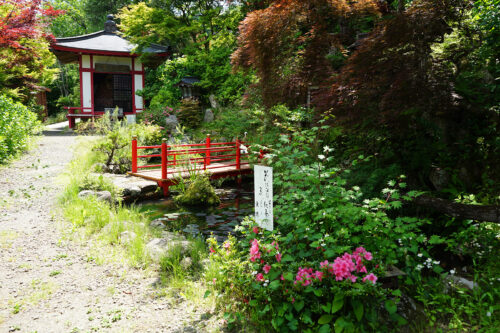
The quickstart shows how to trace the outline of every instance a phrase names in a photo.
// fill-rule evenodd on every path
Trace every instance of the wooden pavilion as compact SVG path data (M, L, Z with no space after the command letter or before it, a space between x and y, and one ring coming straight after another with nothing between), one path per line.
M136 92L144 88L144 66L156 66L169 56L169 47L153 44L146 48L142 52L149 55L147 64L140 61L138 53L133 52L136 46L120 35L112 15L108 15L108 20L105 24L104 30L86 35L64 38L58 38L51 46L53 52L61 63L78 63L80 78L80 107L66 107L68 114L69 127L74 128L76 118L93 119L100 116L106 112L111 112L117 108L120 118L129 115L134 115L142 111L144 107L144 100Z

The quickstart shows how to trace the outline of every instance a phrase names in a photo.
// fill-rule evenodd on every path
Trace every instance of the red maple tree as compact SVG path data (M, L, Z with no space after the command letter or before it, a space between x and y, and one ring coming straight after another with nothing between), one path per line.
M53 35L47 32L47 27L50 23L51 19L63 13L63 11L55 10L51 5L43 4L41 0L0 0L0 7L4 7L5 13L0 18L0 48L10 48L16 50L29 48L21 41L24 39L44 39L50 41L54 39Z

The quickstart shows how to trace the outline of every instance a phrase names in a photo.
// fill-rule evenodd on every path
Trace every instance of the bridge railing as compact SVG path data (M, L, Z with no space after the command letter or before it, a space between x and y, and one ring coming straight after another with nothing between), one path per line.
M132 139L132 173L137 173L142 169L156 169L161 168L161 175L162 179L168 179L168 174L173 174L192 169L199 170L213 170L221 168L234 167L238 171L243 166L250 163L242 160L248 155L248 150L244 142L238 140L231 142L211 142L211 138L208 134L204 143L168 145L166 139L163 139L161 145L145 146L139 146L136 135ZM161 158L161 163L139 165L139 159L150 159L152 158ZM139 150L148 150L150 149L159 149L161 153L139 155Z

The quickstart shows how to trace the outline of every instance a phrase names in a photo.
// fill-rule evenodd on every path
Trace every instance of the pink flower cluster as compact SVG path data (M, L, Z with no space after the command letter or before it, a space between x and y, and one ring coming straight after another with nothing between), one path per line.
M307 286L311 284L314 280L322 281L324 274L322 271L315 271L314 273L312 268L305 268L299 267L299 270L296 276L296 278L294 284L299 284L303 286Z
M367 273L366 267L363 263L364 259L368 261L372 260L372 254L364 249L363 247L358 247L352 254L346 253L340 257L336 258L333 263L330 263L326 260L320 263L320 267L327 270L330 275L334 275L337 281L341 281L345 279L348 279L355 283L358 277L352 274L354 273ZM367 280L373 283L376 283L377 278L372 272L363 278L363 283Z
M358 247L352 254L347 253L335 259L333 263L330 263L326 260L320 263L320 268L324 271L315 271L311 268L304 268L300 267L296 276L295 284L299 284L303 286L307 286L311 284L316 280L321 282L326 272L330 276L335 276L336 281L340 281L347 279L355 283L358 277L352 273L367 273L366 267L363 263L363 259L369 261L373 258L371 253L367 251L362 247ZM366 275L362 280L364 282L371 281L374 285L378 278L372 273Z
M277 242L273 241L270 245L259 246L259 243L257 239L253 239L251 243L250 252L250 261L255 262L259 262L258 259L260 259L260 264L265 264L262 267L262 272L264 273L259 272L259 273L255 272L256 276L256 281L261 282L265 281L264 274L269 274L272 268L271 264L265 262L262 258L262 253L269 253L274 250L276 250L275 258L278 263L281 262L281 254L277 251L279 251L279 247ZM283 275L279 278L284 281Z
M259 245L257 239L254 239L251 244L250 253L250 261L255 262L255 260L261 258L261 254L259 250Z

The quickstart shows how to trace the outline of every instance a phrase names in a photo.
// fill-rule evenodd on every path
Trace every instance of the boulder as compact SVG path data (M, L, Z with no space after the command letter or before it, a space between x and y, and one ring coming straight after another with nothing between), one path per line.
M169 220L165 218L159 218L154 220L150 223L150 225L151 227L156 228L165 229L166 227L165 222Z
M209 96L209 101L212 108L217 109L218 107L218 102L216 100L214 95L213 94Z
M79 191L78 197L80 198L84 198L95 195L96 193L95 191L89 190L84 190L80 192Z
M136 177L126 175L112 174L107 173L102 175L110 180L113 184L120 192L122 197L127 198L135 199L147 196L147 195L155 193L159 185L156 182Z
M88 190L84 190L80 192L79 191L78 197L81 198L85 198L91 196L96 196L98 200L103 201L112 202L112 196L110 192L108 191L96 191Z
M167 117L165 121L166 128L171 130L175 130L176 128L179 124L177 117L175 115L171 115Z
M97 199L101 201L113 202L111 201L113 201L111 193L108 191L98 191L100 192L96 192Z
M184 257L181 261L180 263L181 267L185 270L189 269L192 265L193 263L191 258L189 257Z
M190 242L185 240L174 240L166 238L153 238L146 246L146 251L150 257L154 261L159 262L162 257L166 255L169 251L175 247L180 246L183 253L187 253L190 246Z
M120 234L120 242L123 243L129 243L133 241L137 236L134 232L130 231L125 231Z
M451 275L449 275L445 278L451 281L470 290L473 290L478 287L476 283L462 277Z
M211 109L207 109L205 112L204 118L203 121L207 123L213 122L214 120L214 114L212 110Z

